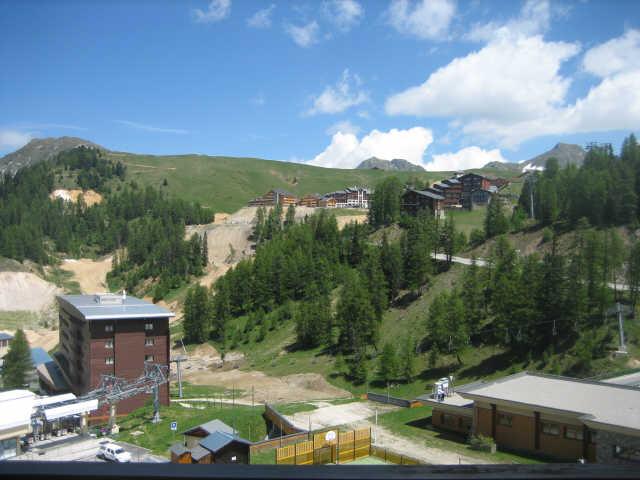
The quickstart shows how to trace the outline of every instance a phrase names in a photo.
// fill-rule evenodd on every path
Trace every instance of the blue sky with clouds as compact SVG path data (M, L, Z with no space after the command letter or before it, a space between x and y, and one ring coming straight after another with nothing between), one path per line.
M592 141L612 142L617 149L624 136L640 127L640 6L637 1L523 1L401 0L368 2L352 0L321 1L147 0L24 2L0 0L0 65L0 155L15 150L34 137L70 135L86 138L114 150L159 154L192 153L258 157L348 168L373 155L383 158L404 158L435 170L477 167L491 160L521 161L548 149L560 141L582 144Z

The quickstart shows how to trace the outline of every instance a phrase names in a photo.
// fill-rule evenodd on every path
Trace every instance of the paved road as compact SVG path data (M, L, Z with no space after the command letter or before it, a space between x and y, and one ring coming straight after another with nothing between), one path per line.
M468 258L456 256L451 256L451 262L466 265L472 265L472 260ZM621 283L614 283L610 282L607 284L609 288L620 291L629 291L629 286L625 284ZM432 258L443 261L447 261L447 256L444 254L432 254ZM487 261L483 259L477 258L476 261L476 265L483 267L487 265Z
M96 456L100 444L106 441L113 441L131 453L132 458L132 462L149 463L161 463L168 462L168 459L151 454L149 450L133 445L124 442L116 441L106 438L97 438L89 436L78 435L39 445L37 444L28 451L19 456L11 460L55 461L106 462Z

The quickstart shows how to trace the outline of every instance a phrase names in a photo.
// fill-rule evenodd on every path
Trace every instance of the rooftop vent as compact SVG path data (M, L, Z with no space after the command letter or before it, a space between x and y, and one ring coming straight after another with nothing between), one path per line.
M95 302L102 305L119 305L123 304L123 300L127 297L126 296L110 293L95 294Z

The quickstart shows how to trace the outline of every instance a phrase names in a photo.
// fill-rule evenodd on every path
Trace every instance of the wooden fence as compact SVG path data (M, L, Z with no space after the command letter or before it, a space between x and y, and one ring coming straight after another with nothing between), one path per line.
M371 430L367 428L344 432L336 432L332 435L327 435L327 432L315 433L312 440L307 441L279 448L276 451L276 464L302 465L336 463L347 463L370 455L371 445Z
M371 446L370 451L370 455L380 458L386 462L401 465L417 465L424 463L414 458L391 451L385 448L375 446Z

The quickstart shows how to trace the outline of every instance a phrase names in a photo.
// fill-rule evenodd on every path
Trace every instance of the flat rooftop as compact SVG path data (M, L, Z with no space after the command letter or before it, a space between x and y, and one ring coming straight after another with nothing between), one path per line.
M167 318L175 316L174 313L160 306L138 298L126 295L102 294L97 294L93 295L62 295L56 298L61 308L76 317L86 320L106 320L129 319L162 318Z
M616 384L525 372L521 372L498 380L457 390L463 397L475 400L493 400L550 410L559 413L577 413L581 420L595 427L615 426L623 429L637 431L640 435L640 389Z

